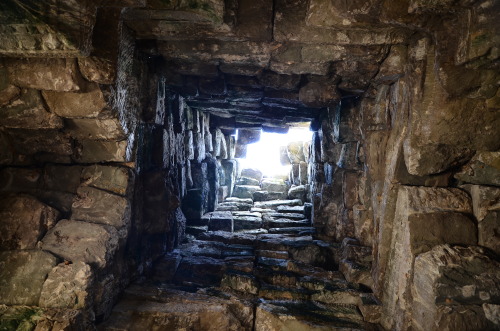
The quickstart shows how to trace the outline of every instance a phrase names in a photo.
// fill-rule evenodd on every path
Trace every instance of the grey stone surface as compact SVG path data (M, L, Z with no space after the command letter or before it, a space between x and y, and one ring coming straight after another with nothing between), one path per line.
M34 197L26 194L22 194L1 196L0 203L0 231L2 234L0 240L0 249L4 250L27 249L35 249L38 243L49 229L55 226L60 214L59 211L41 202Z
M125 198L93 187L82 186L77 189L77 196L73 202L71 215L72 219L114 226L117 228L127 227L130 221L131 213L129 201Z
M25 305L38 306L40 296L44 282L52 269L57 263L57 258L48 252L39 250L25 250L21 251L0 251L0 303L8 305Z
M49 231L42 240L42 248L75 263L80 261L97 267L102 268L110 263L118 246L118 233L114 227L107 226L72 220L60 220L54 228Z
M41 293L39 307L56 308L83 309L87 309L91 307L93 300L93 288L94 275L89 265L80 261L71 264L61 263L54 267L49 274L43 285Z

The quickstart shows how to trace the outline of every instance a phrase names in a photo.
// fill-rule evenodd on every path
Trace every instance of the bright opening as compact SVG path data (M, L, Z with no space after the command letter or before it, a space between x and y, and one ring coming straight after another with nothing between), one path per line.
M312 133L307 124L307 127L291 127L287 134L272 133L266 132L261 132L261 137L259 141L255 143L247 145L247 151L246 158L239 159L242 168L255 168L261 170L264 176L271 177L286 175L290 172L291 165L287 165L283 166L280 161L280 147L289 145L287 143L298 141L311 141L312 137Z

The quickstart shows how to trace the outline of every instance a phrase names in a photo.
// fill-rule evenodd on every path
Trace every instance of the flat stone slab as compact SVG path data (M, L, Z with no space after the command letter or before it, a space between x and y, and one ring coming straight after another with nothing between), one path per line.
M171 289L160 289L156 286L145 286L133 285L126 290L122 300L115 306L109 319L101 326L101 330L116 330L120 329L139 330L151 330L155 329L174 330L191 329L195 324L201 330L252 330L254 316L252 304L242 300L236 300L230 297L224 298L198 293L193 293Z
M311 225L310 221L306 219L300 220L296 220L285 218L278 218L280 219L276 219L266 220L264 222L265 225L268 229L273 228L294 227L298 227L302 226L306 227Z
M279 206L298 206L303 205L303 204L302 200L298 199L293 199L295 200L275 200L259 202L255 202L254 207L257 208L270 209L274 209L278 207Z
M326 307L312 302L288 301L264 301L257 306L256 313L255 330L289 330L293 329L302 330L336 330L340 329L347 330L360 330L365 329L363 319L354 305L352 307L339 305Z
M277 212L282 213L304 213L305 206L304 208L303 204L302 206L288 206L282 205L284 206L278 206L276 209Z
M272 213L266 213L262 216L265 220L270 219L285 218L295 220L301 220L305 219L305 218L304 214L298 213L289 213L279 212L276 212Z

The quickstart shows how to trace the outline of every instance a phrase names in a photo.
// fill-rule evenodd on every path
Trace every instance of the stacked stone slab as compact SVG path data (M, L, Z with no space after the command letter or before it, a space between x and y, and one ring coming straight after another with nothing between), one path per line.
M256 203L255 208L263 212L213 212L207 214L209 231L213 220L224 227L231 213L235 232L231 233L227 228L211 228L215 231L197 232L188 242L175 251L166 255L156 263L152 279L130 287L113 311L111 318L99 327L104 330L133 327L164 328L180 329L196 323L209 330L216 328L233 328L267 330L296 328L306 330L340 328L364 329L373 327L370 323L377 323L380 316L379 306L369 293L365 293L359 283L346 281L337 268L341 255L341 246L313 239L307 228L289 228L285 231L256 231L247 225L267 216L267 224L279 220L281 215L291 220L305 217L301 201L276 201ZM347 258L359 260L352 254L359 251L350 249ZM231 197L231 202L244 202ZM267 212L261 207L268 207Z

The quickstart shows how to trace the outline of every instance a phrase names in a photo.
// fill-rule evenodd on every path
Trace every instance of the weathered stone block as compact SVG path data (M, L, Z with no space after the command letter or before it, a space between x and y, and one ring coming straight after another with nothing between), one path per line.
M208 230L211 231L224 231L233 232L234 227L232 214L228 211L215 211L217 212L212 212L210 213L210 217L208 223Z
M35 249L39 240L43 237L48 230L54 226L58 219L59 215L59 211L46 205L30 195L22 194L17 195L10 195L1 197L0 202L0 233L2 233L0 240L0 249L4 250L27 249Z
M483 249L476 247L464 247L444 245L434 247L431 251L419 255L415 260L415 268L412 287L413 300L413 311L412 326L417 330L440 330L453 326L462 329L493 329L493 325L485 316L481 306L474 306L479 309L467 305L477 305L488 303L497 302L500 297L500 264L486 255ZM449 306L449 302L453 302L453 306ZM474 311L466 311L470 308Z
M73 152L72 142L70 136L57 130L36 130L12 129L8 133L13 137L12 141L14 149L21 154L30 155L42 152L52 153L59 155L71 155Z
M101 84L113 84L116 78L117 65L116 61L113 61L109 59L95 56L91 56L87 57L78 57L78 64L80 71L85 79L89 81L94 82Z
M86 309L90 308L93 300L92 294L92 289L94 277L93 273L89 265L80 261L78 262L69 264L65 263L61 263L52 269L49 274L43 285L40 297L39 307L59 308L80 309Z
M232 196L235 197L244 199L253 197L253 193L260 190L260 186L244 185L235 185Z
M455 178L468 183L483 185L489 185L500 186L500 152L479 152L465 165L462 168L455 176Z
M70 119L66 119L65 123L66 125L65 130L73 137L79 139L106 140L122 140L126 138L126 133L118 118L113 118L101 119L74 118Z
M259 181L259 183L262 179L263 175L261 171L257 169L247 168L241 170L241 177L245 177L252 178Z
M1 84L4 86L0 86L0 107L3 107L8 105L12 102L18 98L21 92L21 89L13 85Z
M129 187L129 183L131 179L131 172L128 168L115 166L93 165L84 168L81 175L81 179L83 184L118 194L124 196L127 192Z
M266 191L273 192L286 192L288 191L288 187L284 181L282 181L274 179L263 179L261 183L261 188Z
M308 187L305 185L298 185L300 186L295 186L290 188L288 191L288 198L291 199L299 199L303 201L306 201L308 191Z
M44 91L42 92L45 100L51 111L60 116L69 118L90 117L96 117L103 112L107 105L102 92L98 85L96 84L89 89L78 93L74 92L64 92Z
M52 268L57 265L57 258L48 252L37 250L27 250L23 251L6 251L0 252L0 303L8 305L26 305L37 306L38 304L43 284Z
M334 82L324 81L310 81L300 88L299 94L299 98L301 102L305 105L309 107L326 107L339 102L340 95Z
M387 282L384 300L384 316L381 323L387 328L406 328L411 318L410 308L413 302L410 290L411 278L406 276L413 274L414 259L416 255L429 250L434 246L447 243L454 244L473 245L477 244L477 230L474 222L465 215L472 212L470 199L465 192L458 189L432 188L401 186L398 194L395 218L392 233L392 251L388 265Z
M42 248L64 258L69 261L76 262L80 261L103 268L110 263L118 246L118 232L114 227L72 220L62 220L44 236L42 243Z
M81 166L74 166L54 165L50 164L45 166L44 170L43 179L43 188L47 190L74 193L76 193L77 189L81 183L81 178L83 167Z
M77 196L72 205L72 212L71 217L75 220L85 221L113 226L117 228L126 227L130 221L130 206L127 199L117 195L112 194L102 190L91 187L82 186L77 189Z
M243 145L245 145L257 142L260 140L261 133L261 129L239 129L238 132L238 136L237 143Z
M77 91L82 89L83 80L78 69L76 59L64 58L26 58L24 59L11 59L7 61L7 69L11 83L19 87L32 88L42 90L65 91Z
M7 105L0 108L0 124L5 127L9 128L32 129L57 129L63 127L63 122L61 118L52 113L48 112L45 108L39 91L32 89L22 89L19 98Z
M128 142L124 140L122 141L107 141L85 140L81 140L79 148L79 153L74 156L75 161L83 163L113 162L127 162L128 160L127 152Z
M40 184L42 176L41 170L37 168L27 168L9 167L5 167L0 170L0 191L7 192L26 192L38 188Z
M287 153L289 160L289 162L293 164L297 164L305 160L303 148L303 142L299 141L295 142L292 142L287 145Z

